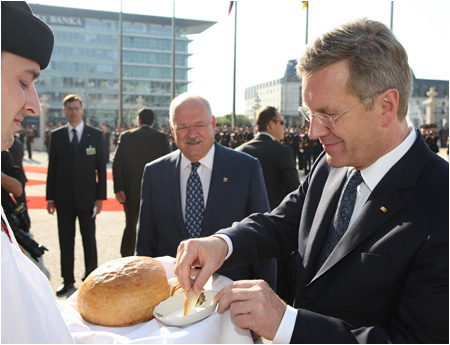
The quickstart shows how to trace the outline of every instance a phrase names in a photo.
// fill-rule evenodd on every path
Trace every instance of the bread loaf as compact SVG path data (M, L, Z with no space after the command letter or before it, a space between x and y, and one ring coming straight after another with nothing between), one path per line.
M161 302L169 297L169 286L164 268L161 262L153 258L141 256L132 256L110 261L100 266L90 274L82 284L78 292L77 307L82 317L87 321L98 325L114 327L127 326L147 321L153 318L153 309Z

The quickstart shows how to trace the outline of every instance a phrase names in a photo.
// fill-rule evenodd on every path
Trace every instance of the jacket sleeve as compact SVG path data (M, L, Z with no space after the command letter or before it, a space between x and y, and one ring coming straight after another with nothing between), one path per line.
M115 152L113 160L112 169L113 174L114 194L124 190L123 179L123 159L124 145L125 145L124 141L124 137L123 133L119 136L119 140Z
M157 243L157 239L153 237L157 236L152 226L152 211L150 199L151 198L150 191L150 167L146 166L144 170L141 187L141 197L139 217L138 228L137 240L136 247L136 255L143 256L148 256L153 257L157 256L155 251L152 248L152 244ZM144 212L141 210L145 210Z
M46 188L46 200L54 200L55 183L56 163L56 149L55 134L56 133L52 132L50 137L48 167L47 179Z
M107 200L107 184L106 163L104 151L105 149L105 144L102 132L98 131L98 151L99 151L96 155L96 165L98 184L97 182L96 200Z
M250 195L247 213L249 215L255 213L262 213L270 211L270 207L269 203L262 170L261 166L258 160L254 158L252 168L251 178Z
M294 159L292 154L292 150L286 145L282 145L283 149L280 153L280 155L277 163L281 172L281 180L287 194L297 189L300 183L299 182L298 172L296 168Z

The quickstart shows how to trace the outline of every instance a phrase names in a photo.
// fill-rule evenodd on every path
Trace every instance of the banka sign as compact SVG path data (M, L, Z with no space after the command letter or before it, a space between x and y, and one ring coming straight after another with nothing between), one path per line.
M42 20L49 25L59 25L77 27L84 27L84 20L83 18L73 17L62 16L50 15L36 15Z

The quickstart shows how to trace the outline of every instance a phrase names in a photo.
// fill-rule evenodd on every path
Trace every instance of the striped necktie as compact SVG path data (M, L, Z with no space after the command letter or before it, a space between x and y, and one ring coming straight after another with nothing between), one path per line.
M322 251L317 269L321 267L338 243L347 230L354 209L357 192L357 187L362 183L363 179L359 170L354 170L351 175L343 193L340 198L335 216L330 228L329 233Z

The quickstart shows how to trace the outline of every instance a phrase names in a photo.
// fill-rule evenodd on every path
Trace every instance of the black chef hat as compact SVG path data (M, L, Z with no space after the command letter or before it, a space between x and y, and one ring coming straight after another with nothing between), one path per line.
M27 3L23 1L1 1L1 50L10 52L37 62L40 66L40 69L44 69L48 66L53 48L54 40L53 33L49 26L40 19L34 15L31 9Z

